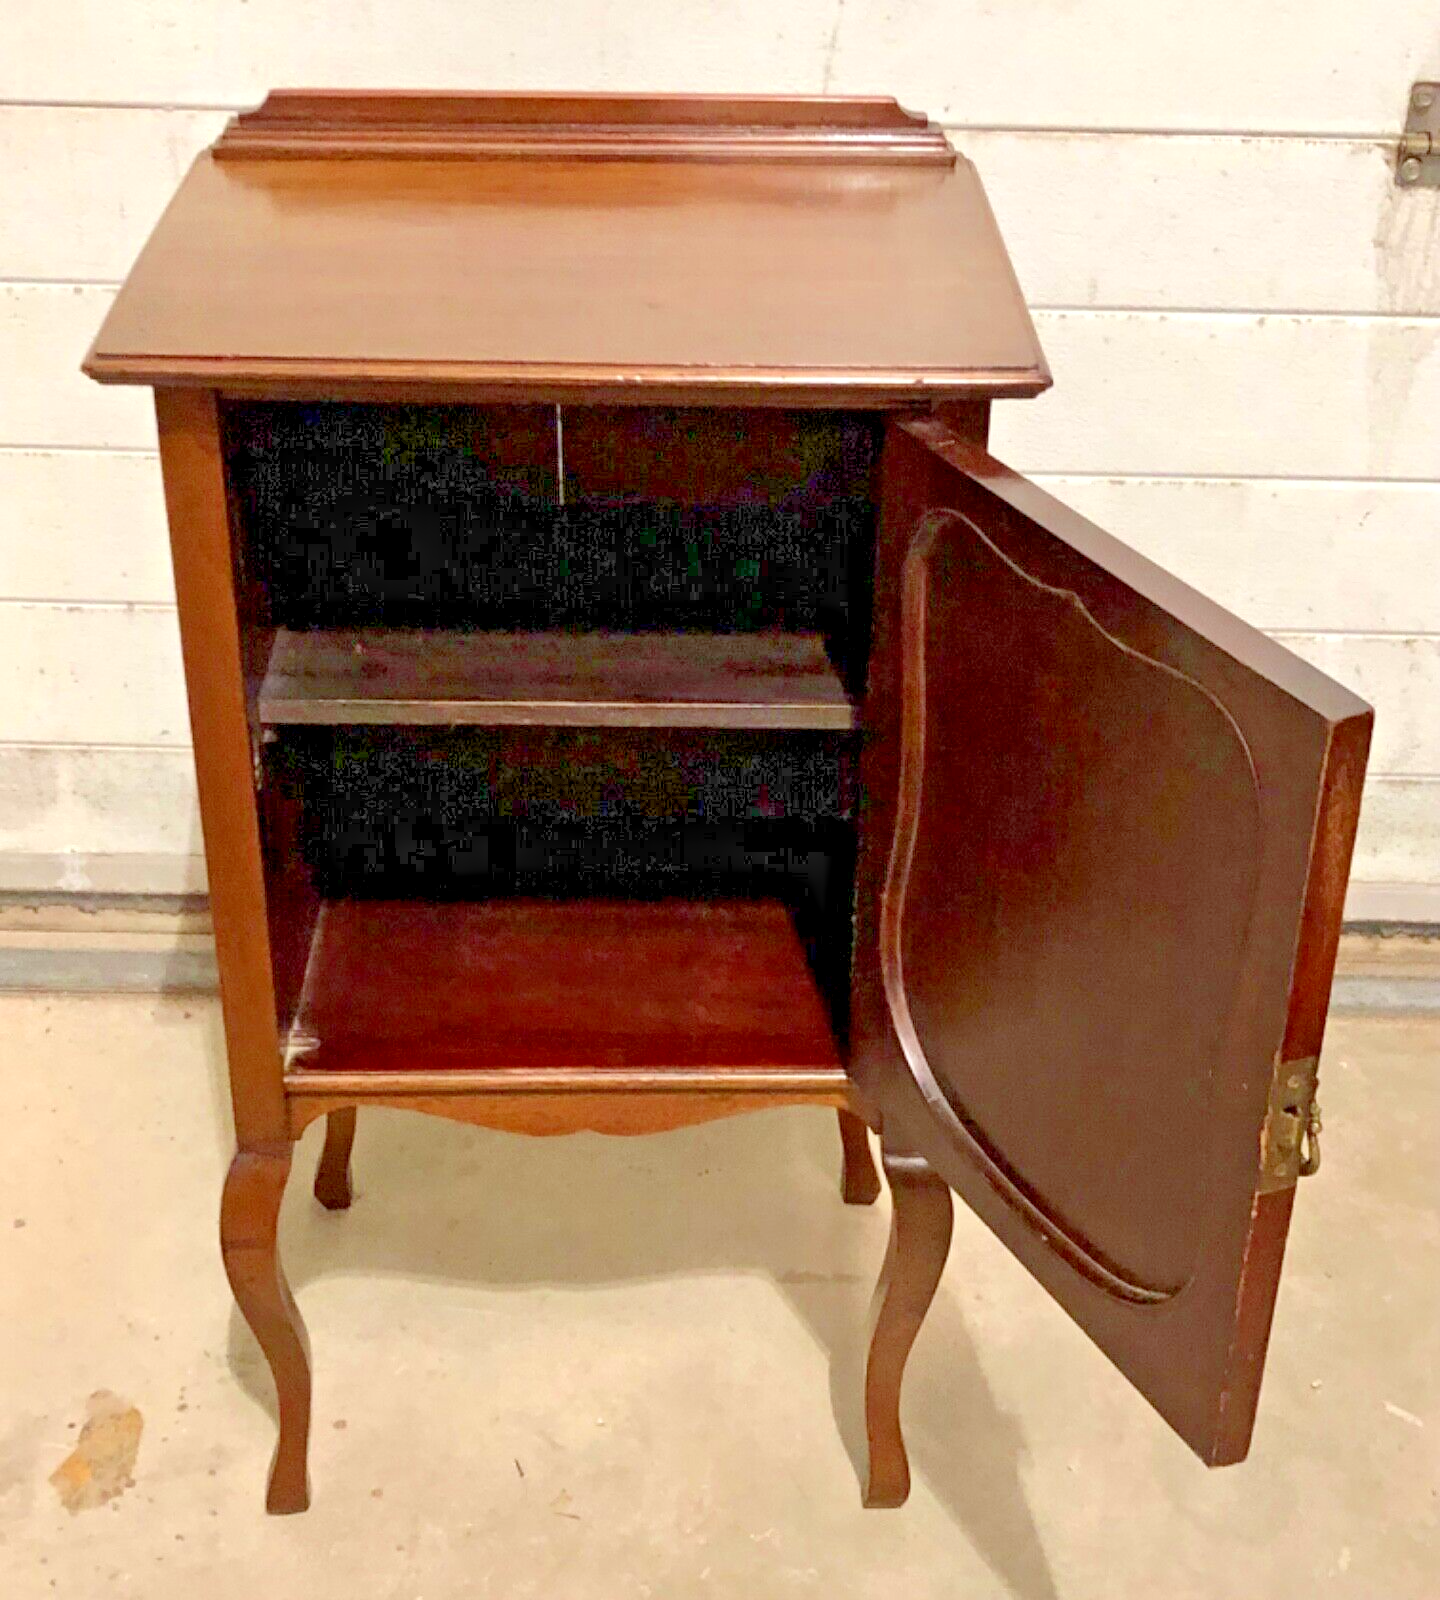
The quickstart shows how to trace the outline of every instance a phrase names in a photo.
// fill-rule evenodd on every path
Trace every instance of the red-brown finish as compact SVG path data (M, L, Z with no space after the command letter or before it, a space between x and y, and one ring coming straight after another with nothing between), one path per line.
M278 1258L277 1235L279 1210L293 1155L289 1143L273 1147L241 1149L232 1160L223 1189L220 1224L222 1256L235 1299L262 1350L276 1385L279 1419L278 1440L268 1480L266 1510L279 1515L306 1511L309 1501L307 1454L311 1399L310 1355L307 1334Z
M824 508L835 501L873 498L881 420L853 413L750 407L629 405L564 407L561 419L563 438L552 437L552 446L563 453L565 495L569 503L631 504L677 503L686 505Z
M868 1461L863 1496L867 1508L895 1508L906 1502L910 1486L910 1471L898 1414L905 1363L939 1284L951 1241L954 1213L949 1188L919 1155L895 1148L888 1138L882 1141L882 1161L892 1197L892 1219L886 1255L872 1304L864 1390Z
M896 424L886 448L865 780L870 809L861 867L852 1069L892 1136L919 1151L964 1196L1209 1463L1238 1459L1249 1441L1289 1199L1262 1192L1262 1140L1272 1078L1293 1035L1289 1017L1323 1015L1371 715L1360 701L932 422Z
M242 1148L279 1143L288 1137L283 1089L278 1075L279 1043L254 771L255 754L247 711L241 631L217 403L213 394L162 390L156 392L156 410L188 696L237 1140Z
M576 1072L841 1072L841 1064L821 998L787 909L773 901L544 901L519 899L461 903L366 900L329 901L322 909L301 1002L289 1039L288 1060L308 1073L404 1073L417 1088L416 1073L534 1070Z
M975 170L930 133L922 136L946 162L875 162L851 147L856 131L840 127L823 134L844 159L765 160L748 133L750 160L712 159L715 104L688 160L330 159L198 159L122 288L85 363L98 381L191 384L249 393L447 395L452 398L887 407L1041 391L1050 377ZM483 105L471 96L424 102L447 142ZM904 129L861 130L862 140L915 137ZM536 119L565 117L565 102L537 103ZM346 97L330 97L326 115L340 115ZM358 117L374 97L351 96Z
M649 1132L780 1105L838 1110L847 1201L875 1196L866 1126L879 1130L896 1209L867 1368L868 1504L899 1504L910 1482L899 1426L900 1377L945 1261L952 1185L1209 1463L1239 1459L1249 1438L1293 1195L1291 1168L1268 1165L1271 1085L1319 1052L1371 723L1362 703L995 463L983 450L993 398L1039 393L1050 378L978 179L925 120L879 100L300 93L274 96L197 162L120 294L85 364L98 381L154 384L239 1147L221 1200L224 1265L277 1382L281 1429L268 1506L303 1510L310 1379L304 1332L277 1257L277 1218L295 1139L315 1117L330 1119L314 1187L322 1205L345 1207L357 1105L408 1109L531 1134ZM642 688L620 642L568 646L561 685L514 669L550 643L386 645L376 696L363 657L276 631L294 597L267 590L268 532L239 462L265 456L266 417L243 399L465 404L415 428L521 511L678 505L836 516L845 604L828 644L868 688L857 709L807 639L776 677L772 641L651 640ZM525 727L480 734L500 811L533 790L598 816L618 767L642 818L702 813L715 771L815 735L779 725L862 729L865 744L850 1016L830 1018L788 911L764 902L322 902L306 862L324 729L275 731L264 719L496 720L495 706L548 724L560 699L622 725L698 701L772 731ZM296 450L292 414L273 413L280 442L260 470L346 471L345 430ZM799 825L843 829L856 809L844 756L837 804L829 757ZM868 540L867 501L881 508L872 592L852 557ZM397 734L424 767L462 735ZM366 438L412 438L403 410ZM369 532L404 534L393 504Z
M818 635L773 633L733 634L504 633L368 629L279 632L259 700L259 717L267 724L809 729L845 732L856 725L856 713Z
M331 1111L327 1117L324 1143L317 1167L314 1189L316 1199L329 1210L348 1210L353 1200L350 1164L356 1129L356 1108L352 1106Z
M668 95L548 94L285 90L272 92L260 107L232 118L216 145L217 158L229 160L315 157L445 159L476 157L741 160L908 161L950 166L955 157L939 128L884 98Z
M316 1119L359 1104L417 1112L489 1129L545 1137L587 1132L626 1137L672 1130L761 1111L800 1106L842 1109L856 1104L852 1086L840 1071L799 1075L775 1072L731 1079L727 1074L652 1074L635 1081L629 1074L606 1074L603 1087L596 1088L596 1076L503 1074L479 1082L460 1073L412 1083L406 1074L290 1074L286 1079L294 1137Z
M846 1204L863 1205L873 1203L880 1193L880 1182L871 1153L867 1126L863 1118L851 1112L837 1112L842 1145L842 1198Z

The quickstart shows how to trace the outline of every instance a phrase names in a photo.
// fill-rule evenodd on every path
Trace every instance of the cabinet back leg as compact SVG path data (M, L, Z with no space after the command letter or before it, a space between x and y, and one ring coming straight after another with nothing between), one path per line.
M350 1165L356 1127L357 1108L345 1107L327 1114L324 1145L317 1167L314 1185L315 1198L328 1210L348 1209L353 1199Z
M309 1503L307 1456L311 1398L310 1356L306 1332L280 1264L277 1247L279 1210L291 1164L291 1147L239 1150L232 1162L224 1185L221 1207L221 1246L226 1272L238 1306L259 1343L275 1381L279 1412L279 1437L270 1472L266 1501L267 1512L280 1514L304 1511Z
M865 1375L865 1406L868 1458L864 1505L875 1509L902 1505L909 1494L910 1476L899 1416L900 1392L906 1361L939 1282L951 1240L953 1217L951 1192L923 1158L882 1145L882 1161L892 1195L892 1222L887 1251L871 1310L871 1335Z
M842 1146L842 1197L846 1204L856 1205L871 1204L880 1193L880 1180L871 1154L866 1123L854 1113L841 1110L837 1112Z

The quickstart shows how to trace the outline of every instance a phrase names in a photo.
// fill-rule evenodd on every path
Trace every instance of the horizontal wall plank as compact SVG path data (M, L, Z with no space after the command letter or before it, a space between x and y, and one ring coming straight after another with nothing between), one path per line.
M1440 484L1324 483L1270 479L1248 480L1067 477L1039 474L1036 479L1052 494L1258 628L1423 632L1440 629Z
M1440 779L1375 778L1366 782L1352 873L1353 882L1440 885Z
M59 0L49 8L22 7L7 25L6 51L0 62L0 99L223 105L253 104L272 86L303 85L422 88L815 92L820 89L838 0L791 0L782 8L683 0L632 4L619 13L608 0L569 0L569 4L517 8L497 0L371 0L359 11L347 0L253 0L241 5L193 0L141 0L125 5L95 7L84 0Z
M1034 306L1216 309L1440 314L1440 192L1397 187L1392 149L1368 142L1245 137L959 132L951 136L980 172L1025 291Z
M195 155L217 136L226 119L222 113L0 106L0 278L45 278L118 281L125 275Z
M21 897L20 904L51 902L53 897L79 896L82 906L93 896L198 896L207 893L207 879L204 856L170 852L138 852L87 854L80 851L29 852L0 851L0 893ZM134 914L148 919L158 914L138 909ZM96 919L89 910L81 913L89 923Z
M77 286L0 284L0 370L6 377L0 385L0 445L49 446L102 446L156 448L156 433L151 395L145 389L104 387L85 378L79 367L115 295L112 289Z
M1265 6L1222 0L1199 7L1177 0L1057 5L1047 0L794 0L782 7L718 5L712 0L652 0L617 11L607 0L517 10L499 0L373 0L359 12L345 0L252 0L244 5L165 0L95 7L84 0L55 0L49 5L12 8L0 70L0 99L206 105L247 104L275 84L436 87L882 92L951 120L1016 126L1206 128L1379 132L1395 126L1410 80L1440 74L1440 41L1427 0L1388 0L1382 18L1351 0L1284 0Z
M142 453L0 450L0 598L88 601L174 602L174 595L158 458Z
M1440 775L1440 635L1390 637L1283 633L1276 635L1281 643L1360 695L1375 708L1376 721L1369 766L1377 775Z
M1391 153L1374 142L1277 138L961 131L955 142L979 166L1031 303L1059 307L1167 307L1372 313L1440 313L1440 193L1396 187ZM118 281L124 276L190 161L224 125L223 113L114 108L0 106L0 278Z
M0 605L0 728L6 741L93 744L168 744L183 748L189 737L176 613L168 609L94 608L23 602Z
M1035 321L1057 381L1038 401L1006 402L995 409L994 450L1019 470L1105 474L1440 479L1440 320L1082 311L1037 313Z
M944 121L1013 126L1376 132L1398 127L1408 86L1416 77L1440 77L1440 43L1433 6L1424 0L1387 0L1381 11L1340 0L1273 0L1265 6L1230 0L1195 6L1186 0L1155 0L1143 6L1120 0L1058 5L1046 0L844 0L827 87L836 93L883 87Z
M0 862L7 855L60 854L194 856L202 850L191 753L186 749L92 749L0 743ZM6 875L0 866L0 888Z
M1078 311L1038 313L1036 321L1058 383L1038 401L1009 402L997 409L995 448L1021 470L1151 475L1156 474L1440 478L1440 319L1261 316ZM95 386L77 370L113 295L111 290L47 285L0 286L0 367L13 377L0 391L0 444L154 447L154 418L145 391Z

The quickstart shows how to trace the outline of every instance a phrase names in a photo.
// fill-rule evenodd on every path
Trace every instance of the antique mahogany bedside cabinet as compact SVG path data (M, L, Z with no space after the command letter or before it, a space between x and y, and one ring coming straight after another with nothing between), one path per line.
M315 1194L344 1208L357 1107L401 1107L529 1134L643 1132L801 1103L838 1111L846 1201L878 1194L865 1127L878 1131L894 1212L865 1375L869 1505L899 1505L909 1488L897 1406L903 1366L943 1268L956 1190L1208 1464L1246 1453L1297 1177L1316 1163L1314 1087L1372 716L1363 703L987 455L990 402L1040 394L1050 376L976 174L929 122L888 100L283 92L236 119L192 169L123 287L85 364L98 381L154 386L239 1146L220 1201L224 1264L280 1392L269 1510L304 1509L311 1378L305 1334L277 1257L277 1215L297 1136L327 1118Z

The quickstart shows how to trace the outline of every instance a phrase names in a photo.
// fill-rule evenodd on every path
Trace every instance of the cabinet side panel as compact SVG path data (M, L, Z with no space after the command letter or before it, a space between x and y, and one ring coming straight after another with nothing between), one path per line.
M258 703L277 632L276 606L264 553L257 546L257 532L246 517L238 485L235 458L247 435L244 415L233 404L220 406L220 432L236 617L238 625L247 727L252 750L260 752L257 803L277 1025L282 1036L295 1016L320 902L301 855L301 798L292 776L265 743Z
M236 1132L240 1145L250 1147L287 1140L252 745L247 716L242 640L217 400L213 392L156 390L156 408L211 900Z

